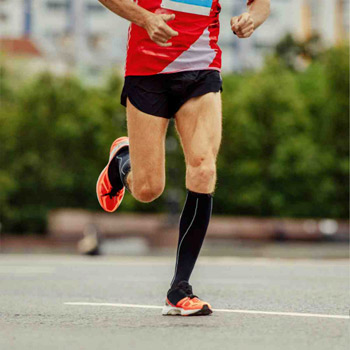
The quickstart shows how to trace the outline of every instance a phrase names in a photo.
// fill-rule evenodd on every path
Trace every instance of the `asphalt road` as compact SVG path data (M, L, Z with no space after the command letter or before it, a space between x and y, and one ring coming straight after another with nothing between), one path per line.
M0 350L81 349L156 350L191 349L261 349L334 350L349 349L349 269L347 261L335 260L312 261L217 258L202 258L192 278L195 293L211 303L217 311L208 317L162 317L159 308L162 304L173 272L173 260L165 258L88 258L68 256L42 256L0 255Z

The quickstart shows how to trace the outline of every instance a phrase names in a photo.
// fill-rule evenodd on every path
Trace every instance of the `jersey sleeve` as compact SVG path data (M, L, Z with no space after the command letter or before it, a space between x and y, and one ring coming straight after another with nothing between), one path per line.
M247 6L251 5L255 0L247 0Z

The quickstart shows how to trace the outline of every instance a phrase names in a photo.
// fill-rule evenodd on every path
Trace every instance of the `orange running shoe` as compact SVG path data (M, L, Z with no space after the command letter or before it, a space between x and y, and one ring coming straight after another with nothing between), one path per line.
M176 305L171 304L169 300L167 299L162 311L162 315L166 315L175 316L179 315L182 316L192 316L209 315L213 312L209 303L203 301L196 297L190 298L192 297L185 297L179 301Z
M168 297L166 301L162 311L162 315L177 316L177 315L184 316L192 316L209 315L213 312L210 304L201 300L196 296L192 294L192 288L187 282L183 281L178 284L178 286L172 290L168 291ZM188 294L174 305L169 299L169 297L173 299L183 294Z
M125 187L118 191L114 189L109 179L108 174L108 168L111 161L114 157L118 151L125 147L129 147L129 141L128 137L120 137L113 142L110 149L109 161L105 168L101 172L97 181L96 188L97 197L100 204L103 209L108 212L114 212L119 206L124 196L125 192Z

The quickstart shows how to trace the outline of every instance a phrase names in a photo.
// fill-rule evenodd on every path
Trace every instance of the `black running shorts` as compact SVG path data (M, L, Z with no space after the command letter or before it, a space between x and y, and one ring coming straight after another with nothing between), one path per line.
M210 92L217 92L222 91L222 81L220 73L215 70L199 70L192 71L144 76L126 76L121 96L121 104L126 107L127 99L139 110L148 114L169 119L173 117L183 104L191 98L200 96Z

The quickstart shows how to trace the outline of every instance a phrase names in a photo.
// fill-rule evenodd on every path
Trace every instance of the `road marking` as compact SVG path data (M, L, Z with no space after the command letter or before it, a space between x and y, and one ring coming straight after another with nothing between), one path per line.
M265 315L280 316L303 317L329 318L338 319L350 319L350 316L344 315L336 315L320 314L306 313L284 312L272 312L268 311L248 310L243 310L221 309L213 309L213 311L218 312L236 313L249 314L256 314ZM126 308L131 308L154 309L162 309L162 306L150 305L129 304L113 303L104 303L82 302L65 302L64 305L85 306L104 306Z
M81 302L66 302L63 304L68 305L88 306L110 306L115 307L134 308L138 308L157 309L162 309L162 306L148 305L129 304L113 303L101 303Z
M249 310L240 310L220 309L214 309L214 311L221 312L239 313L252 314L272 315L281 316L303 317L310 317L325 318L346 319L350 319L350 316L344 315L336 315L318 314L306 313L284 312L271 312L267 311Z

